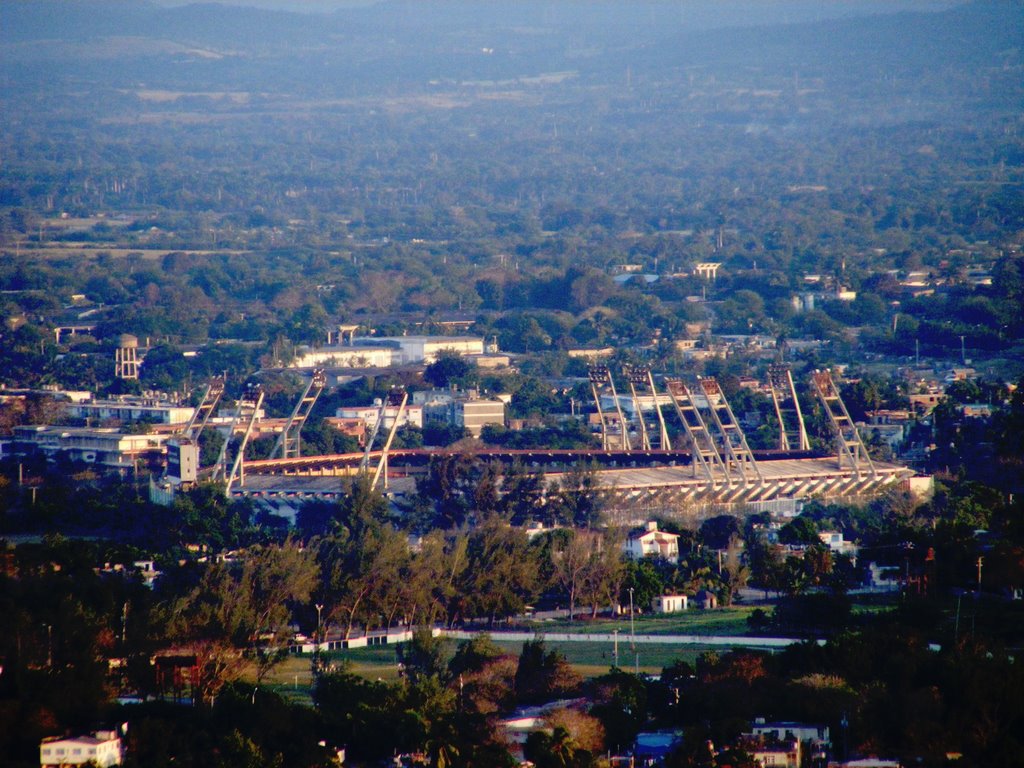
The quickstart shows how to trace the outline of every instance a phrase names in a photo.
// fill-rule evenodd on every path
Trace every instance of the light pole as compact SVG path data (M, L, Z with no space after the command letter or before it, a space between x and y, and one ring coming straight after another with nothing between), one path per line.
M634 597L634 588L632 586L628 589L630 600L630 613L631 647L635 647L635 635L634 612L633 595Z
M315 607L317 611L317 622L316 641L314 653L314 676L318 675L320 671L320 651L322 640L322 616L323 604L317 603Z

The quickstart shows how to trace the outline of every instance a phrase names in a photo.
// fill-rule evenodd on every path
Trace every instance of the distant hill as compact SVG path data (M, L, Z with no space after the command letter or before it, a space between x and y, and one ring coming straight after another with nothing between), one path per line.
M693 66L767 67L817 72L837 80L883 71L894 77L913 77L953 66L1003 67L1020 64L1024 3L983 0L950 7L940 0L899 3L739 2L648 3L637 5L614 2L431 2L400 0L344 9L328 14L308 14L207 3L168 7L149 0L8 0L0 3L0 72L16 83L54 82L66 77L122 88L125 78L149 87L337 92L421 89L428 82L500 81L570 70L585 83L619 82L626 70L653 78L670 69ZM857 10L856 16L817 20L825 6L833 14ZM924 9L866 15L887 8Z

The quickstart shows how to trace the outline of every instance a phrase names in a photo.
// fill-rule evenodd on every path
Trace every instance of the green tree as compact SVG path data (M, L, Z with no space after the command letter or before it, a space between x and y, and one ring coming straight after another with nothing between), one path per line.
M564 656L555 650L547 651L543 639L525 642L520 654L514 680L516 697L521 704L537 704L570 695L577 689L581 681Z
M480 378L476 365L456 352L448 350L442 350L437 356L435 361L426 366L423 375L424 380L436 387L447 388L454 386L464 389L475 386Z
M282 661L291 632L290 625L294 608L308 601L317 579L318 569L312 553L291 539L279 545L269 545L251 549L241 561L212 564L204 570L197 585L188 593L174 601L170 607L172 634L196 653L200 672L199 690L204 701L211 703L224 685L239 677L249 663L255 663L258 680L263 678L274 665Z

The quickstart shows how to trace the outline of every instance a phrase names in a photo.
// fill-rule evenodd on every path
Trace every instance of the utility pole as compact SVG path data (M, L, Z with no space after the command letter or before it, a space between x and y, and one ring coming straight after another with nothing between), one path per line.
M320 649L322 641L322 616L323 604L317 603L315 607L317 611L317 626L313 662L313 667L314 679L320 674Z
M631 647L635 648L635 634L634 613L633 594L635 588L631 587L628 589L630 598L630 619L631 641Z
M979 556L976 561L977 571L977 585L978 591L980 594L982 574L982 569L984 560L984 556Z

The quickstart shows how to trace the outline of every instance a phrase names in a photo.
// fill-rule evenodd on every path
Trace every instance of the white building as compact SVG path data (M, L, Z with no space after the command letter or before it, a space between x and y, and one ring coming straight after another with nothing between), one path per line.
M646 413L655 413L655 395L638 395L635 402L631 395L625 394L618 394L618 403L625 417L631 421L637 420L636 406L639 404L641 410ZM658 394L657 403L666 414L673 408L673 401L671 396L667 394ZM614 412L616 400L610 395L601 395L601 406L605 413ZM699 396L702 401L704 396Z
M841 532L833 531L820 531L818 536L822 543L829 548L831 552L856 558L859 549L855 543L844 540L844 536Z
M392 366L396 361L396 349L389 346L379 346L361 345L359 346L338 346L307 349L298 354L289 366L293 368L308 369L326 367L351 368L382 368Z
M661 595L653 598L652 603L652 610L656 613L672 613L686 611L688 608L688 597L685 595Z
M124 434L113 428L77 428L33 425L15 427L9 443L12 455L42 454L49 460L55 460L59 457L110 468L129 469L134 467L136 460L153 461L161 459L165 451L165 442L172 436L164 434Z
M60 768L91 763L103 768L123 764L123 751L121 739L116 731L98 731L90 735L69 738L51 737L43 740L40 745L40 768Z
M442 352L450 352L460 355L481 355L485 352L483 338L463 336L400 336L373 338L373 344L380 344L396 345L398 352L393 364L434 363Z
M139 421L166 424L184 424L190 420L194 412L194 408L153 400L139 399L123 400L100 400L72 403L66 406L67 412L71 417L99 421L117 420L122 422Z
M763 718L759 718L753 723L752 732L755 736L773 738L778 741L795 739L803 743L817 746L828 745L830 741L830 732L828 726L817 724L804 723L789 721L767 721Z
M343 407L336 410L335 415L337 419L358 419L364 423L368 431L372 431L376 425L380 414L380 402L370 406ZM406 405L398 426L407 426L422 428L423 424L423 407L419 405ZM399 415L399 406L385 406L382 429L390 429Z
M505 426L505 403L497 399L465 399L452 402L451 423L467 430L475 437L479 437L484 426L491 425Z
M648 556L659 556L673 563L678 561L679 552L678 547L678 535L658 530L657 522L651 521L646 524L646 529L639 534L631 535L624 547L627 556L636 559Z
M337 367L342 368L375 368L435 362L442 352L450 352L462 356L474 356L483 361L487 361L483 338L460 336L397 336L353 339L352 345L302 348L289 366L293 368ZM495 364L508 364L508 359L502 356Z
M505 425L505 416L506 400L502 395L491 398L481 398L476 390L465 391L441 389L413 392L413 402L422 405L426 419L467 429L474 437L480 437L484 425Z

